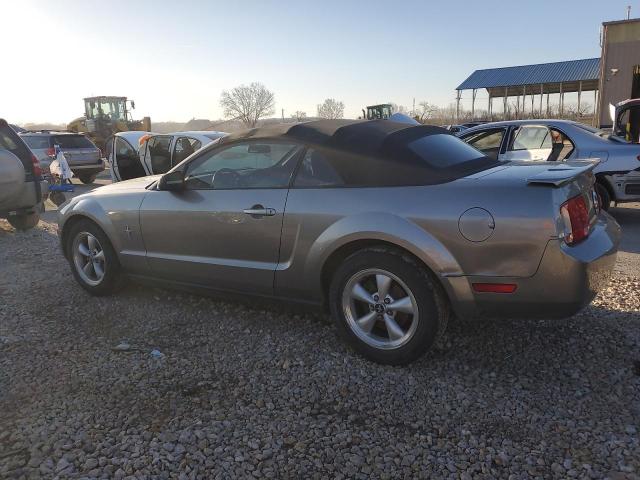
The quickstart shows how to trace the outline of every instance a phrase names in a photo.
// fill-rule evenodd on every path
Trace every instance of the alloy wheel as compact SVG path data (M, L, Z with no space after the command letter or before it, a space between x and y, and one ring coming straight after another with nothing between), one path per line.
M417 302L412 292L402 280L395 275L387 271L378 269L367 269L354 274L346 283L342 298L342 306L345 317L350 328L365 343L375 348L384 349L395 349L407 343L413 336L418 325L419 317Z
M88 285L95 286L99 284L104 278L105 274L105 256L104 251L98 239L90 233L86 232L81 232L74 238L73 249L73 255L75 267L77 272L80 276Z

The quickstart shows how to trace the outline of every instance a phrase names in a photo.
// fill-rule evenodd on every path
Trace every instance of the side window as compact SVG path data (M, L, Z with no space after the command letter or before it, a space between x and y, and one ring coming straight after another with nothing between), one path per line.
M125 139L116 136L116 160L119 167L127 167L133 165L139 161L138 154L135 150Z
M110 137L109 137L105 144L105 149L106 157L110 162L113 160L112 156L113 152L114 138L116 138L112 136Z
M166 173L171 167L171 156L170 151L171 137L167 136L156 136L149 139L148 148L148 153L149 151L152 172L155 174L159 174Z
M552 145L551 139L548 128L543 126L527 126L529 125L518 128L515 132L510 150L512 151L525 150L550 149Z
M312 187L341 186L346 183L331 163L330 157L318 150L309 148L305 154L295 178L294 183L294 187Z
M551 149L551 153L547 159L549 161L562 161L567 159L573 152L575 147L572 141L561 131L554 129L550 129Z
M173 151L172 164L176 165L181 162L196 151L201 148L201 142L196 139L188 137L180 137L176 140Z
M499 129L490 129L472 133L463 137L463 140L470 145L484 153L488 157L497 160L500 151L500 147L505 133L505 129L501 128Z
M272 142L259 143L255 142L242 142L222 149L218 148L203 155L188 164L185 174L185 183L188 189L198 190L205 189L240 189L263 188L287 188L296 165L297 154L301 147L295 144Z

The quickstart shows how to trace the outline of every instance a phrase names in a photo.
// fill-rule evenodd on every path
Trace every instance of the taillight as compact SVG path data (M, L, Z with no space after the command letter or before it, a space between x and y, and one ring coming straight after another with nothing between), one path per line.
M567 245L574 245L585 239L589 234L590 222L588 209L583 195L579 195L570 199L562 205L560 211L564 224L563 239Z
M31 158L33 169L33 173L35 177L40 177L42 174L42 169L39 162L37 158L32 154Z
M56 156L56 152L54 147L53 147L46 149L46 154L50 157L55 158Z

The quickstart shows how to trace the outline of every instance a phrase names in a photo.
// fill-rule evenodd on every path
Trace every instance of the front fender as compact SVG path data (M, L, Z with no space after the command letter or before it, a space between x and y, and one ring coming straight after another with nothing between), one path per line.
M123 260L123 256L145 257L145 250L139 223L139 212L140 206L147 192L139 191L134 188L115 190L111 193L106 189L111 187L101 187L104 194L100 195L98 190L84 196L77 197L61 208L59 215L59 230L64 233L65 227L71 219L79 214L94 221L105 232L118 256ZM124 185L129 182L122 182L118 185Z
M96 199L89 196L85 198L74 199L59 210L58 217L58 226L60 234L60 241L64 242L66 233L65 227L81 216L89 219L98 224L107 236L117 252L121 250L121 243L118 237L113 221L100 203Z

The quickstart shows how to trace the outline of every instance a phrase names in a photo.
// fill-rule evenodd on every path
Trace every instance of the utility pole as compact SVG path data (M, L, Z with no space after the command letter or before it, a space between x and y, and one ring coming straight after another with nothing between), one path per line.
M413 106L412 113L412 117L415 117L415 96L413 99Z
M627 8L627 14L626 19L628 20L630 19L631 5L629 5L625 8Z
M281 109L282 122L284 122L284 109Z

